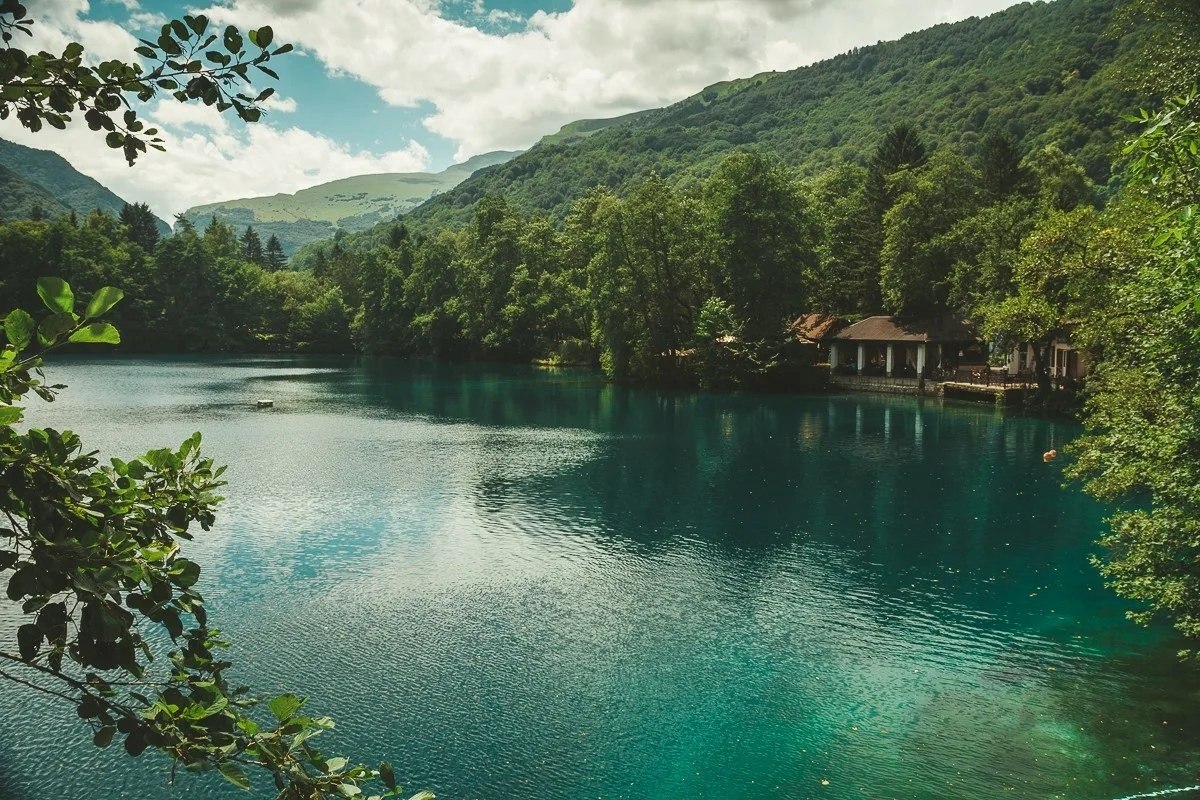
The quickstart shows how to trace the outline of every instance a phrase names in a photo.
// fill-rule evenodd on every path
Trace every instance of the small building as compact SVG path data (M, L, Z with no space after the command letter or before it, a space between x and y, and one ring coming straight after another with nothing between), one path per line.
M800 316L789 326L788 331L790 335L803 344L818 345L825 343L835 334L846 327L849 323L845 319L833 314L821 312L817 312Z
M1062 381L1077 381L1085 377L1091 368L1093 358L1087 350L1077 348L1072 339L1070 328L1065 328L1055 333L1050 345L1050 355L1048 367L1049 374L1052 379ZM1035 356L1035 345L1027 342L1022 342L1010 351L1007 364L1008 375L1026 375L1032 373Z
M980 337L965 321L950 316L925 320L905 320L890 316L872 316L843 329L829 337L831 370L836 374L850 374L922 379L932 377L937 372L950 372L966 361L983 360Z
M802 315L788 326L786 340L781 352L788 359L795 363L813 365L826 362L830 337L848 325L848 321L832 314L818 312Z

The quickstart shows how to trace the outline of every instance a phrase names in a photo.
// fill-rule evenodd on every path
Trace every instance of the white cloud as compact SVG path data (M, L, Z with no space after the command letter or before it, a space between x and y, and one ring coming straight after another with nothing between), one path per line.
M160 28L169 21L164 15L154 12L137 11L129 16L129 24L137 30L143 30Z
M133 35L115 22L90 20L85 18L89 8L88 0L40 0L31 10L30 15L34 20L31 37L17 36L12 45L29 51L44 50L59 53L71 40L85 43L88 57L92 63L110 59L127 59L138 43Z
M163 128L168 148L166 154L153 151L141 157L134 169L127 167L119 151L108 149L101 136L80 125L61 131L47 129L32 135L10 119L0 123L0 136L34 147L51 149L69 158L73 164L130 202L148 202L157 214L170 222L173 215L192 206L234 198L296 191L316 184L362 174L419 171L428 167L429 153L417 142L379 155L355 151L329 138L294 127L280 128L264 123L248 126L223 118L210 109L163 101L146 115L147 122Z
M270 97L261 104L268 112L281 113L294 113L298 107L297 101L293 98L289 97L285 97L275 94Z
M289 0L234 0L206 12L215 18L249 27L270 19L280 39L298 43L335 73L352 75L376 87L386 103L410 107L429 101L436 110L424 120L428 129L458 143L460 158L488 150L526 147L542 135L578 118L614 115L677 101L712 83L765 71L790 69L859 46L938 23L991 12L1011 4L1011 0L733 0L578 0L564 13L535 12L521 29L508 32L488 31L446 18L454 10L477 16L487 8L475 0Z

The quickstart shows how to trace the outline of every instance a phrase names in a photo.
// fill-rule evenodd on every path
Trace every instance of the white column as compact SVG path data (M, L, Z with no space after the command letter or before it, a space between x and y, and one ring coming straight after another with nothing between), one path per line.
M886 352L886 373L888 377L892 377L894 372L894 344L888 342Z
M838 346L837 342L832 342L830 345L829 361L831 369L836 369L839 363L838 358Z
M926 361L926 343L919 343L917 351L917 358L916 369L919 377L923 377Z
M857 359L857 372L861 375L865 368L866 363L865 358L865 344L860 343L858 346Z

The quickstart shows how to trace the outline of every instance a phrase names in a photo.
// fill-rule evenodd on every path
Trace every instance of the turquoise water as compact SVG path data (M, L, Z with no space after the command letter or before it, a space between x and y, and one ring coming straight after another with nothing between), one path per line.
M1077 434L1073 426L933 401L865 396L707 395L628 390L605 385L589 373L441 368L385 362L213 358L67 362L51 375L71 385L58 404L34 410L32 422L77 430L104 453L127 455L205 431L208 452L230 465L228 498L217 529L188 548L206 566L202 586L234 647L238 679L264 690L301 689L340 724L330 750L392 760L407 786L461 799L706 798L1104 798L1200 782L1200 677L1177 662L1167 633L1135 629L1086 563L1102 512L1077 492L1061 490L1061 467L1043 465L1040 454ZM0 797L10 800L146 800L245 797L213 776L185 777L171 788L163 761L94 750L79 722L9 686L0 686ZM250 408L258 396L276 400L273 411Z

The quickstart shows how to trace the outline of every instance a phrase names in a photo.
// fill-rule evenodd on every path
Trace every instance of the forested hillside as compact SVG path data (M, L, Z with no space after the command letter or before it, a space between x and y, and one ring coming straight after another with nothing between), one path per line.
M721 84L664 109L648 112L585 137L550 138L511 162L482 172L409 214L410 226L420 231L467 222L475 204L487 194L501 194L520 211L545 213L563 220L572 201L597 184L623 193L652 172L686 186L705 176L729 151L752 145L810 176L843 159L859 162L874 148L882 131L901 121L917 128L932 148L951 147L973 157L986 133L1010 135L1022 151L1031 152L1053 143L1080 162L1093 180L1103 187L1108 181L1114 139L1130 130L1120 117L1137 104L1105 70L1135 43L1135 37L1110 38L1114 0L1059 0L1051 3L1023 4L986 18L946 24L792 71Z
M11 219L48 218L70 213L70 209L61 203L45 189L0 165L0 218Z
M45 190L67 209L75 210L79 215L85 215L96 208L116 216L120 213L126 202L99 182L81 173L62 157L53 152L31 148L0 138L0 165ZM170 227L161 220L155 220L160 233L169 233ZM9 212L5 206L0 206L0 213L16 217L20 215ZM47 209L48 214L53 215L55 211Z

